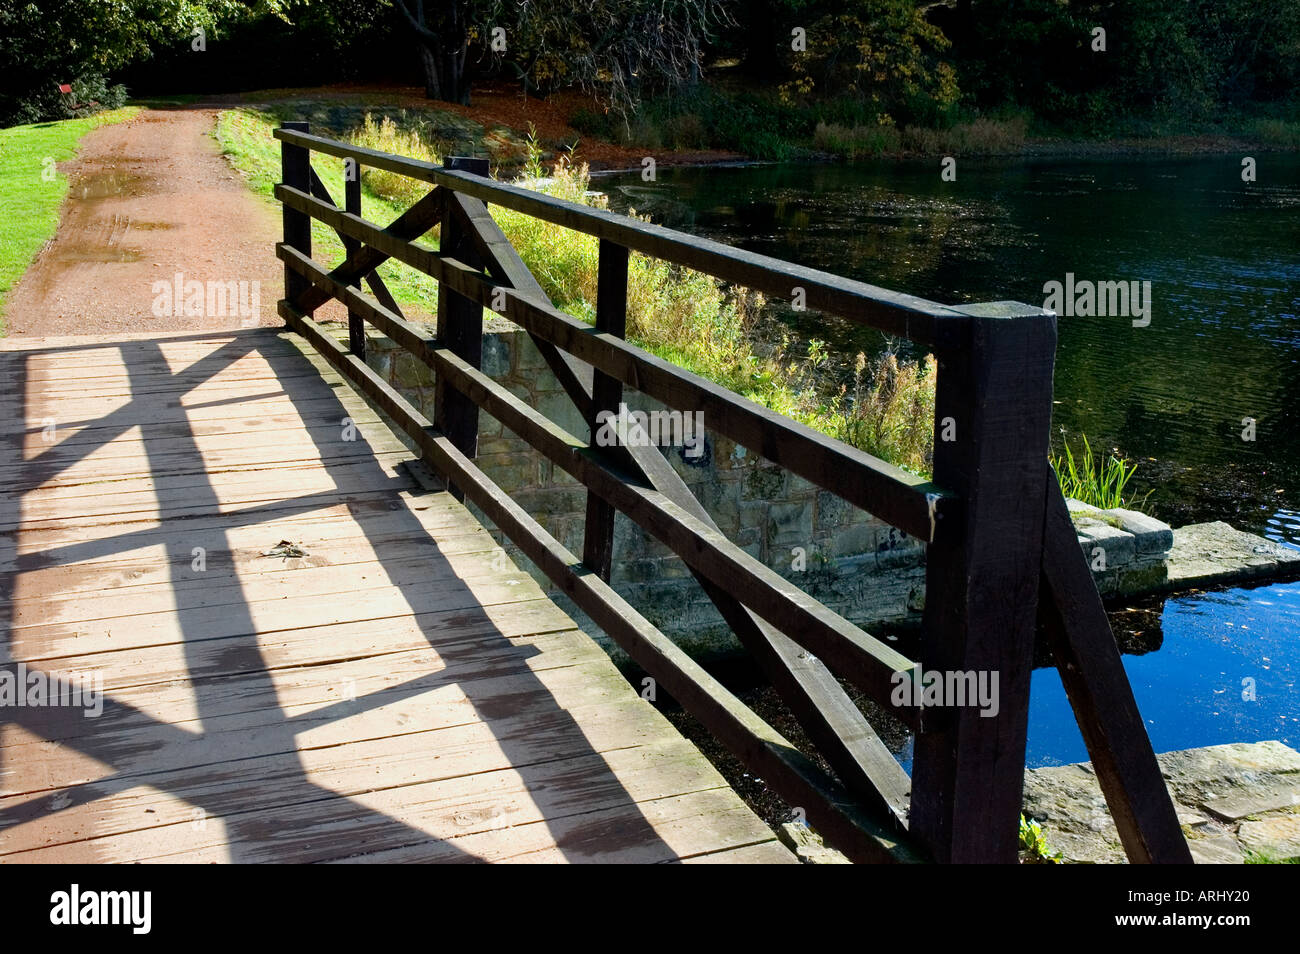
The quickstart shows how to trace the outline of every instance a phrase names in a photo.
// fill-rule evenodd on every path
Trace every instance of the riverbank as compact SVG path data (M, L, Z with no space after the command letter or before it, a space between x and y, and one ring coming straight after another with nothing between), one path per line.
M840 125L819 120L822 111L780 103L776 96L731 96L714 91L681 108L665 109L650 100L638 115L621 116L608 112L592 97L573 89L542 98L523 93L516 84L494 81L477 86L469 106L428 100L419 87L377 84L338 84L320 87L268 89L206 97L175 96L176 104L216 108L249 107L338 126L357 120L367 110L392 116L399 124L418 129L444 151L488 156L503 177L516 173L526 161L529 135L542 145L548 161L564 155L598 173L642 169L647 155L659 167L724 166L750 162L797 161L826 162L977 157L1076 158L1155 155L1188 156L1300 150L1300 118L1253 117L1236 120L1234 125L1177 126L1134 123L1103 136L1065 133L1020 114L972 117L946 128ZM152 105L166 109L165 101L151 100Z

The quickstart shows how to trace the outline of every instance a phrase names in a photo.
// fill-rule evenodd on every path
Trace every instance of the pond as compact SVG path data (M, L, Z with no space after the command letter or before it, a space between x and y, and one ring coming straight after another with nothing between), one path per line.
M1117 448L1140 464L1134 485L1153 513L1173 525L1219 519L1296 547L1300 540L1300 155L1258 154L1255 182L1242 182L1242 157L959 160L956 181L942 182L938 161L660 169L657 182L643 182L638 172L611 174L594 181L619 212L635 208L659 223L947 304L1010 299L1042 306L1049 280L1151 282L1151 323L1139 328L1128 317L1061 317L1056 369L1054 434L1087 435L1095 448ZM1139 614L1148 653L1124 658L1156 750L1268 738L1300 744L1300 698L1294 690L1300 667L1300 583L1177 596ZM1087 758L1055 673L1040 669L1033 682L1029 764L1054 764ZM772 321L826 341L841 357L881 348L882 335L838 320L776 307ZM1138 625L1122 612L1112 618L1117 628ZM1243 440L1245 418L1254 420L1254 440Z

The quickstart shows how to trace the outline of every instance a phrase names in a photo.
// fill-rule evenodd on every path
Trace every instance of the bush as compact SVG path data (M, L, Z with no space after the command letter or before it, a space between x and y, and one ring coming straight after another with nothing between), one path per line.
M819 122L814 133L814 145L818 150L849 159L863 158L898 151L900 144L899 133L892 123L878 123L873 126L855 125L851 127Z
M120 108L126 102L127 90L122 84L109 85L102 74L88 73L71 80L71 93L61 93L56 82L52 81L44 87L22 94L6 103L7 108L2 121L7 126L86 117L102 111Z
M1024 115L1002 120L980 117L971 122L958 124L948 129L936 129L908 126L902 131L902 145L909 151L927 154L997 155L1017 152L1023 144L1027 134L1028 123Z
M417 129L402 130L389 116L384 115L378 124L369 112L364 115L362 126L348 137L351 142L364 147L441 165L441 161L433 147L424 140ZM401 174L367 166L362 169L362 183L373 194L393 202L412 203L429 191L428 184Z

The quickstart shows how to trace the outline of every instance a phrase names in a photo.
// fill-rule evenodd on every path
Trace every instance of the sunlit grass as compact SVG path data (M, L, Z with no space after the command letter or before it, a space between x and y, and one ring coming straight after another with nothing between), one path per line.
M1126 490L1139 465L1119 455L1117 450L1103 458L1095 454L1086 435L1081 435L1083 448L1077 458L1067 439L1062 440L1063 454L1051 456L1051 463L1056 472L1063 494L1068 497L1103 510L1118 508L1144 510L1149 493L1141 497L1126 496Z
M5 212L0 218L0 334L3 330L4 303L9 293L45 243L55 234L58 224L60 207L68 189L68 178L53 165L74 158L82 136L96 127L127 120L139 113L139 107L129 106L83 118L23 125L0 129L0 206Z

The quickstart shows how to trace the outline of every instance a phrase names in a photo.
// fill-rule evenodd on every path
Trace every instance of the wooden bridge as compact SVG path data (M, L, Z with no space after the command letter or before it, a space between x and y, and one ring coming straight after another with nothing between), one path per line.
M649 674L836 846L856 861L1015 861L1034 639L1048 640L1131 860L1191 860L1047 458L1055 317L1012 303L949 308L490 181L475 159L440 167L311 135L303 123L282 128L285 295L279 306L290 332L4 342L2 399L15 431L5 438L0 548L5 584L1 673L66 692L101 686L103 712L90 719L84 705L13 705L0 709L0 860L400 860L789 861L793 859L693 747L620 677L603 653L504 556L460 502L471 501ZM908 659L831 611L725 539L656 449L631 439L609 449L561 429L479 371L484 307L524 327L591 426L632 387L677 409L703 412L706 426L928 543L925 637L919 660ZM927 482L797 424L642 351L623 340L629 253L654 256L918 341L939 357L934 481ZM624 514L679 555L789 705L832 771L789 744L609 587L615 512ZM480 411L493 416L590 491L583 554L571 554L473 465ZM595 328L555 309L490 217L488 201L600 238L600 277ZM435 421L428 420L365 364L363 324L376 326L430 368L438 382ZM897 701L894 687L930 672L998 672L999 714ZM432 191L387 227L360 217L360 167L379 167L429 183ZM408 322L373 270L391 257L436 277L440 290L437 330ZM886 707L915 733L915 768L909 779L843 689L842 679ZM310 166L313 149L350 163L343 206L336 204ZM312 217L340 233L347 259L328 270L312 258ZM332 297L349 308L349 344L340 344L311 314ZM400 465L418 457L448 489L423 493ZM438 227L438 252L413 240Z

